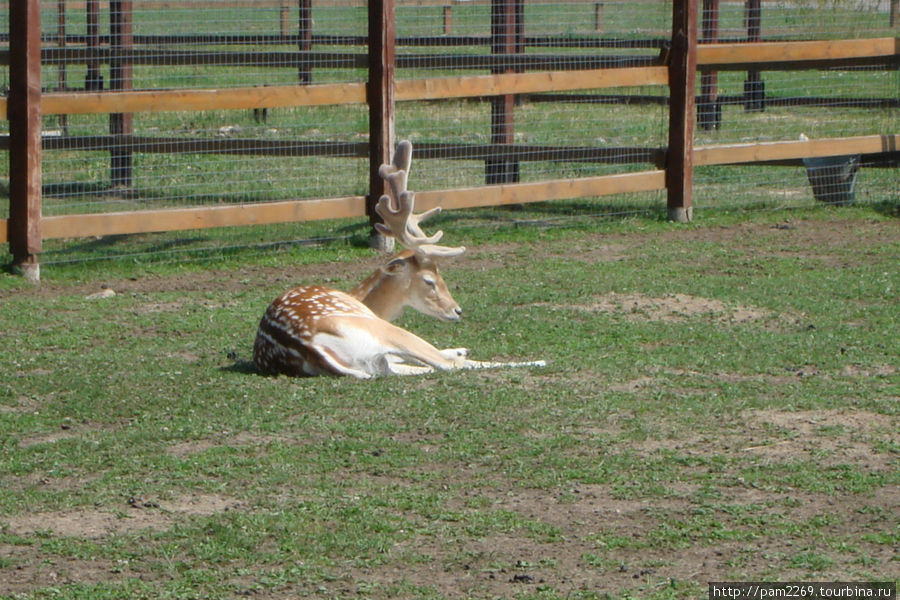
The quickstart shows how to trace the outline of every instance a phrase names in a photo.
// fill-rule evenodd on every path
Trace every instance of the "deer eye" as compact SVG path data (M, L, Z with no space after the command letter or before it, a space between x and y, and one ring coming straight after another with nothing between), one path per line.
M433 277L429 276L425 276L424 275L423 280L425 284L432 288L436 287L436 281Z

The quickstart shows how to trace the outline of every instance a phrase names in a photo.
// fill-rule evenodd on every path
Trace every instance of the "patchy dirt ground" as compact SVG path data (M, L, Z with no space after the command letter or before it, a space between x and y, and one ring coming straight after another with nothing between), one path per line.
M896 454L874 450L878 444L900 446L898 419L859 410L792 411L746 409L737 425L712 437L699 434L633 442L631 449L641 458L668 451L699 459L691 469L722 469L733 484L712 500L697 501L706 491L694 482L662 481L667 493L648 502L597 484L562 490L523 489L506 480L460 497L448 509L464 510L470 500L547 524L557 533L545 541L524 535L415 537L386 550L387 558L376 566L348 568L332 580L299 592L316 597L351 597L365 593L364 584L389 587L398 583L434 588L449 598L465 596L507 598L551 588L575 595L580 591L617 596L640 587L645 595L664 596L665 588L689 581L712 581L724 571L765 574L786 555L797 555L821 542L821 532L805 525L824 515L841 515L827 527L829 537L856 536L854 553L875 564L886 565L884 579L898 578L897 543L883 543L865 535L896 531L900 492L896 485L867 500L864 511L852 495L774 490L747 484L736 466L710 464L701 459L725 451L764 466L814 460L824 468L852 463L872 472L896 472ZM104 539L117 535L139 535L169 530L186 519L248 509L240 500L212 493L170 498L129 498L113 510L105 508L28 513L1 520L5 533L22 537ZM65 294L85 296L118 294L180 291L276 289L303 282L357 280L378 264L375 258L355 264L304 265L289 272L272 268L193 272L180 276L116 280L68 285L50 283L9 293L43 297ZM127 561L85 560L74 555L46 560L38 544L27 546L0 545L0 596L24 595L38 588L128 579L161 580L167 575ZM617 313L631 319L677 321L700 315L726 323L764 322L777 316L755 306L729 306L719 301L685 294L656 297L638 293L598 294L592 303L567 306L564 310ZM651 241L660 244L666 237L701 242L729 242L738 253L747 236L789 234L798 252L813 258L818 248L848 244L847 223L798 221L784 226L744 224L726 228L672 231ZM724 532L706 531L696 525L699 505L729 508L752 507L749 517L766 519L785 530L785 536L760 536L759 543L730 539ZM634 394L651 389L659 379L674 376L695 376L742 383L750 377L761 385L773 385L816 373L790 373L779 377L657 370L637 379L612 385L611 391ZM618 260L649 239L639 235L599 237L578 259L592 262ZM473 258L453 267L457 271L503 268L506 256L520 249L519 244L480 247ZM689 543L676 552L655 543L650 523L684 524ZM52 433L19 438L20 450L86 434L85 425L70 424ZM871 244L897 240L897 224L873 222L850 234L866 236ZM165 452L181 460L226 442L212 438L172 444ZM58 478L42 482L24 476L4 484L75 490L87 483L84 478ZM849 376L896 376L897 363L850 367ZM461 482L471 475L462 465L427 465L450 481ZM264 446L275 438L262 435L240 434L227 440L230 446ZM297 588L259 593L248 584L246 596L295 598ZM821 580L845 580L847 573L825 564L816 573ZM787 581L809 572L800 561L794 570L778 569L777 576ZM144 308L149 312L178 311L178 303L154 302ZM425 447L442 442L424 434L404 440ZM824 253L819 257L828 263L855 260ZM586 428L577 432L588 446L594 432ZM33 400L26 399L18 408L2 410L34 410ZM782 319L800 319L801 315L776 315ZM382 481L383 485L403 485L403 481ZM795 250L771 250L778 256Z
M617 595L640 588L645 596L677 582L717 580L736 566L748 574L765 574L778 557L815 546L821 534L815 528L803 532L808 523L827 514L842 516L827 527L827 536L854 535L857 552L882 565L895 565L896 546L867 540L864 535L890 531L900 508L900 490L868 498L862 511L856 496L765 489L746 483L735 471L732 484L711 502L717 506L757 512L762 507L771 526L785 528L785 536L761 536L758 543L715 538L716 532L688 526L698 516L700 485L675 481L665 483L670 493L650 499L630 499L604 485L580 485L568 490L513 489L504 481L459 496L445 508L463 512L470 501L515 513L553 528L557 532L547 541L520 534L477 536L414 537L391 548L381 565L350 569L334 580L299 591L311 597L356 596L367 586L409 585L434 588L448 597L508 598L518 593L534 593L543 588ZM888 472L896 467L896 459L889 454L872 452L872 444L879 440L900 443L896 419L862 411L807 411L747 410L743 416L744 427L713 438L699 435L634 443L634 452L648 457L662 450L699 458L727 452L754 457L761 464L788 464L797 460L818 460L823 467L857 462L872 471ZM110 536L165 531L187 518L249 509L238 500L214 494L196 494L172 499L128 498L116 511L83 509L26 514L7 520L6 533L23 536L38 535L101 541ZM81 560L76 557L42 559L39 547L0 546L0 556L14 556L18 567L4 570L0 593L14 595L39 587L139 578L152 581L162 575L126 561ZM208 439L172 444L166 452L182 459L219 445L263 447L277 438L262 435L240 434L230 439ZM698 539L675 552L664 544L653 544L654 526L660 519L686 525L685 540ZM456 466L432 464L428 468L450 482L476 476ZM362 481L358 472L347 481L360 487L406 485L399 480ZM253 592L254 597L293 598L298 589ZM780 579L797 580L808 573L801 564L793 571L777 570ZM847 574L825 567L816 574L820 580L842 580ZM85 481L70 479L53 485L82 486ZM883 574L886 579L897 578L897 569ZM606 545L623 545L611 554ZM586 444L594 432L584 430ZM816 435L823 428L832 431L827 435ZM711 468L698 461L697 469Z
M812 221L795 220L784 224L743 223L728 227L673 230L651 236L636 234L595 235L597 242L573 253L565 241L552 244L542 250L551 254L591 263L620 260L636 247L649 243L659 244L671 240L697 242L728 243L735 252L740 252L746 239L775 235L790 238L796 250L771 250L769 256L802 256L821 259L829 263L842 260L847 264L854 259L836 259L829 253L816 253L815 248L838 248L855 244L861 236L869 245L896 241L898 228L895 223L873 221L861 227L859 221ZM359 262L320 263L306 264L287 271L282 268L256 266L237 269L192 271L183 275L151 276L129 279L95 280L78 284L57 284L50 280L37 285L15 290L0 290L0 301L6 295L42 297L69 294L103 298L113 293L143 293L189 291L195 292L271 288L275 290L310 282L340 283L358 281L381 263L377 256ZM505 244L493 243L472 249L451 267L454 272L476 271L503 268L509 255L522 248L523 244ZM689 306L676 305L678 297L659 299L637 296L608 297L605 301L617 304L629 302L671 318L679 310L691 312L719 311L720 306L702 298L684 297ZM741 314L733 314L730 318L741 319Z

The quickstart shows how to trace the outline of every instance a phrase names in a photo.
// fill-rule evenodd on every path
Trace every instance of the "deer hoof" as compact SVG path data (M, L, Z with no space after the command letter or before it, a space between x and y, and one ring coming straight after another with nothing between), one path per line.
M469 350L465 348L455 348L442 350L440 352L443 357L453 363L458 367L463 365L469 353Z

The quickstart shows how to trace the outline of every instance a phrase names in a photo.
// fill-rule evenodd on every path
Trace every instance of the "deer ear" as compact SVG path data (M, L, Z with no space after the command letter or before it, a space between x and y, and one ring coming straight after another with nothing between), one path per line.
M397 256L392 259L384 266L384 270L390 275L396 275L404 271L408 268L408 261L403 257Z

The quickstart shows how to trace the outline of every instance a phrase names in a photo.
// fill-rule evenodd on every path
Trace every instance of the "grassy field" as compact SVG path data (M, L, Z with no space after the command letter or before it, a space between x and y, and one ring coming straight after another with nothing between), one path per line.
M442 215L447 242L471 249L443 270L467 317L455 326L407 313L400 323L440 346L468 346L477 359L546 359L547 368L452 373L371 380L262 378L248 363L257 321L273 296L298 283L322 282L346 289L378 263L357 232L321 247L229 255L203 262L72 264L46 268L40 287L0 275L0 598L36 598L700 598L714 580L858 581L899 579L900 337L898 333L900 223L895 199L859 207L706 213L692 225L674 225L652 215L619 219L573 218L523 226L497 222L490 210ZM116 295L91 300L105 286Z

